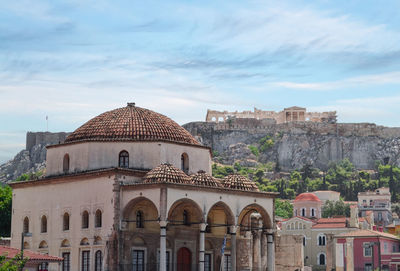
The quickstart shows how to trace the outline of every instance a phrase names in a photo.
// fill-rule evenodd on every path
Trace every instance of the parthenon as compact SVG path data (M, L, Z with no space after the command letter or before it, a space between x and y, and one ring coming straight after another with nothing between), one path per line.
M279 112L271 111L265 111L260 109L254 108L254 111L247 111L237 112L239 111L231 112L225 111L207 110L206 122L225 122L230 119L238 118L263 119L271 119L275 120L277 124L291 122L303 121L318 122L336 123L337 118L336 111L322 112L307 112L306 108L294 106L288 108L284 108L284 110Z

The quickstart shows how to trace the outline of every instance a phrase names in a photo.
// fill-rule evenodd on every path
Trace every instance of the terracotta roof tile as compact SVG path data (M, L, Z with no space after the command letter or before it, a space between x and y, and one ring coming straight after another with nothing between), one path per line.
M221 187L223 187L219 180L208 174L204 171L199 171L199 172L190 176L191 180L191 184L202 186Z
M59 257L53 256L48 255L35 252L28 250L24 250L24 257L30 258L29 259L29 261L44 261L53 262L62 261L63 259ZM5 256L8 258L12 258L16 256L19 252L20 254L20 249L4 246L0 246L0 255Z
M318 223L314 225L313 224L312 228L347 228L346 223L324 223L320 224Z
M222 184L225 188L241 190L250 191L259 191L258 187L257 187L256 183L245 177L241 175L237 174L231 174L222 179Z
M313 193L302 193L300 194L295 198L294 202L303 201L310 201L321 202L321 200Z
M321 218L317 220L317 223L342 223L346 223L346 217L339 217L337 218Z
M87 122L70 134L65 141L67 143L71 142L90 141L166 141L196 145L201 145L190 133L178 124L169 118L163 115L147 109L137 107L133 104L128 104L128 106L103 113L92 119Z
M344 237L342 238L349 237L384 237L393 239L398 240L400 240L400 238L394 235L387 233L370 230L359 230L350 232L346 233L343 233L336 236L335 237L339 238Z
M163 164L153 169L146 174L144 178L144 183L171 183L190 184L191 180L189 176L179 169L169 164Z

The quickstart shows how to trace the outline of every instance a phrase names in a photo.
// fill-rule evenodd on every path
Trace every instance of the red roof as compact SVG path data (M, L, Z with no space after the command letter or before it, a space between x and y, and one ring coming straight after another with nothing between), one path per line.
M103 113L85 123L66 138L65 142L100 141L166 141L194 145L201 146L201 144L186 130L168 117L147 109L137 107L132 103L128 103L128 106Z
M356 231L349 232L347 233L343 233L336 236L334 237L336 238L355 237L383 237L398 240L400 240L400 238L394 235L387 233L370 230L358 230Z
M295 199L294 202L303 201L310 201L321 202L321 201L315 194L311 193L301 193L303 194L299 194Z
M340 217L336 218L321 218L317 220L317 223L321 224L322 223L346 223L346 217Z
M35 252L28 250L24 250L24 258L29 258L29 261L41 261L52 262L63 261L63 258L48 255ZM20 249L4 246L0 246L0 255L5 256L8 258L12 258L16 256L19 252L20 254Z
M346 223L322 223L320 224L316 224L311 227L313 228L346 228Z

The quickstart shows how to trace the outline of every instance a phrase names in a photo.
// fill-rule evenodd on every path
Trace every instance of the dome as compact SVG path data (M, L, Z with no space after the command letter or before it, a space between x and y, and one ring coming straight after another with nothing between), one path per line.
M201 170L197 173L190 176L191 180L191 184L197 185L200 186L219 187L222 187L222 185L217 179L212 176Z
M235 189L249 191L259 191L258 187L257 187L256 183L241 175L237 174L231 174L233 175L229 175L222 179L222 183L225 188Z
M303 194L299 194L295 199L294 202L301 201L310 201L321 202L321 200L313 193L301 193Z
M184 172L177 168L169 164L163 164L148 172L144 177L144 183L173 183L186 184L190 184L190 177L184 173Z
M138 107L133 103L129 103L126 107L120 108L103 113L85 123L66 138L65 142L96 141L164 141L194 145L201 145L190 133L178 124L169 118L163 115L150 110Z

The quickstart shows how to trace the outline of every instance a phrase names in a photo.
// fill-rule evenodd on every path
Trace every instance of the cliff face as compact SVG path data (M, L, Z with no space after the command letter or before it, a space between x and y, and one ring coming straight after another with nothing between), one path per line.
M20 176L25 173L31 173L36 172L45 168L46 152L46 146L63 142L68 135L68 133L62 132L58 133L42 132L33 133L28 131L26 139L26 149L18 153L13 159L9 161L4 164L0 165L0 182L6 182L14 180Z
M361 123L355 124L343 123L331 124L327 123L297 122L275 124L267 120L245 119L233 119L225 123L195 122L185 124L184 127L201 142L219 153L220 162L231 164L238 161L244 164L254 161L255 155L249 153L249 145L257 145L260 139L268 135L274 143L256 158L260 162L272 162L279 163L280 168L284 170L298 169L307 164L322 169L326 169L329 163L339 161L347 157L358 169L375 169L375 161L383 162L386 158L391 163L399 165L400 161L400 128L390 128L368 123Z

